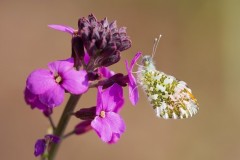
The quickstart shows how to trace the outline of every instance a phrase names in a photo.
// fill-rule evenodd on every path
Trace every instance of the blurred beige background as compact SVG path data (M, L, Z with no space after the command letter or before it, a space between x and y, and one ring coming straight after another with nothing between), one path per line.
M59 151L57 160L81 160L85 159L114 160L130 159L145 160L149 159L168 160L238 160L240 156L240 125L240 111L239 90L240 70L239 66L240 54L240 9L240 2L232 0L227 1L221 0L173 0L169 1L159 0L110 0L106 1L90 0L72 0L66 1L48 0L16 1L0 0L0 68L1 72L0 113L0 160L30 160L35 159L33 155L33 147L36 139L43 137L49 124L46 118L37 110L32 110L24 103L23 94L26 78L33 69L46 67L48 62L60 59L64 59L70 56L70 43L71 37L67 34L49 29L46 24L65 24L76 28L78 19L93 12L99 20L108 17L109 21L117 20L119 26L127 26L129 35L133 42L132 48L122 54L122 61L110 68L122 73L125 59L131 59L138 50L150 54L153 44L153 39L159 34L163 34L155 58L157 68L187 82L192 89L200 104L199 114L193 118L185 120L165 120L156 118L145 96L140 89L141 97L138 107L132 107L127 98L127 90L125 90L126 100L125 107L121 113L125 120L127 127L127 131L116 145L108 145L103 143L94 132L79 136L74 136L64 141ZM94 105L92 98L95 94L95 90L90 90L88 94L83 97L85 101L80 101L79 107L85 107ZM54 120L57 121L63 109L63 105L55 109ZM74 126L78 121L73 118L68 129Z

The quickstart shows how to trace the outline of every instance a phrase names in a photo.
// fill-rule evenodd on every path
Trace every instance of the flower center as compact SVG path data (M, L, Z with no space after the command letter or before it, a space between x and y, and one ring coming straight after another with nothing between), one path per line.
M55 75L55 80L58 84L61 83L62 79L62 77L58 75L56 77Z
M105 111L101 111L100 113L100 117L103 118L105 118Z

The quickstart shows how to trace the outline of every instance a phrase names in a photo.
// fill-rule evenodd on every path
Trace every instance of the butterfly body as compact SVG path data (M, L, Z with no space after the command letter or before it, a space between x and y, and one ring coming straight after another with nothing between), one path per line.
M163 72L156 70L153 62L152 57L147 55L143 57L142 61L142 65L138 69L138 82L142 87L148 98L157 116L166 119L180 119L187 118L191 117L196 114L199 108L198 107L197 101L192 94L191 89L187 87L187 84L183 81L178 81L175 77L168 75Z

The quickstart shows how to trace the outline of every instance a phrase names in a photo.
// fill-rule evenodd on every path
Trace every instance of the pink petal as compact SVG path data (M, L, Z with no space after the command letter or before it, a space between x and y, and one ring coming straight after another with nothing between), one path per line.
M125 132L126 128L125 124L123 120L120 116L119 114L112 112L106 112L106 117L104 119L106 120L110 127L113 133L117 133L121 134Z
M114 85L113 83L113 85L102 92L102 109L105 111L111 111L118 110L122 107L123 103L123 90L121 86L115 83Z
M98 67L98 72L105 78L109 78L113 76L115 74L113 70L112 72L108 67L100 67L99 69Z
M95 130L98 135L102 140L102 141L107 142L109 142L110 141L112 136L112 132L110 127L108 123L105 120L105 118L101 118L97 116L91 123L92 128Z
M113 144L117 142L120 138L120 134L114 133L113 132L111 140L107 143L109 144Z
M132 73L133 68L138 59L140 58L141 54L139 51L134 57L132 61L131 62L130 68L127 61L125 61L126 67L128 72L129 82L129 98L132 104L135 105L136 105L139 99L139 94L137 86L137 83L135 78L133 74Z
M62 25L57 25L51 24L53 25L48 25L48 27L49 27L56 30L69 33L69 34L73 35L75 30L71 27Z
M32 109L37 108L38 108L38 109L43 111L48 110L48 107L42 103L39 99L39 96L37 95L32 94L26 87L24 93L25 102L29 105L30 105Z
M26 83L27 87L31 93L36 94L36 95L41 94L54 87L58 84L55 82L53 74L48 70L44 69L40 69L32 72L29 76Z
M72 69L68 71L63 73L62 75L63 81L62 79L62 84L61 84L63 88L64 88L68 91L73 94L81 94L87 91L88 87L88 85L87 72L84 70L76 71L78 70Z
M58 73L63 73L73 68L74 64L74 62L73 58L70 58L66 60L61 60L52 62L48 64L49 69L54 73L60 74Z
M90 57L88 53L85 53L84 56L84 60L85 64L88 64L90 60Z
M130 67L131 72L135 64L142 54L141 52L138 52L134 57L131 62Z
M127 84L130 86L128 86L129 88L129 98L131 102L134 106L136 105L139 99L139 96L138 87L135 79L132 79L132 83Z
M44 104L51 108L58 106L63 102L64 98L64 93L65 93L63 88L59 85L54 86L56 87L50 89L43 94L39 95L39 100Z
M100 113L103 109L102 96L102 86L99 86L97 90L97 100L96 111L96 115L100 115Z

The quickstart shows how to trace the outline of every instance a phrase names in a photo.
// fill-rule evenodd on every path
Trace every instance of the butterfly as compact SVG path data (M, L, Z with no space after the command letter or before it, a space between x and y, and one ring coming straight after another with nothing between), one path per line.
M182 119L191 117L197 113L199 109L198 104L196 99L193 95L191 90L184 81L177 80L176 78L161 71L158 71L155 66L153 61L153 57L156 52L157 46L161 37L161 34L155 41L153 49L152 56L146 55L142 57L141 65L139 65L137 75L137 82L141 85L143 90L146 94L157 116L166 119Z

